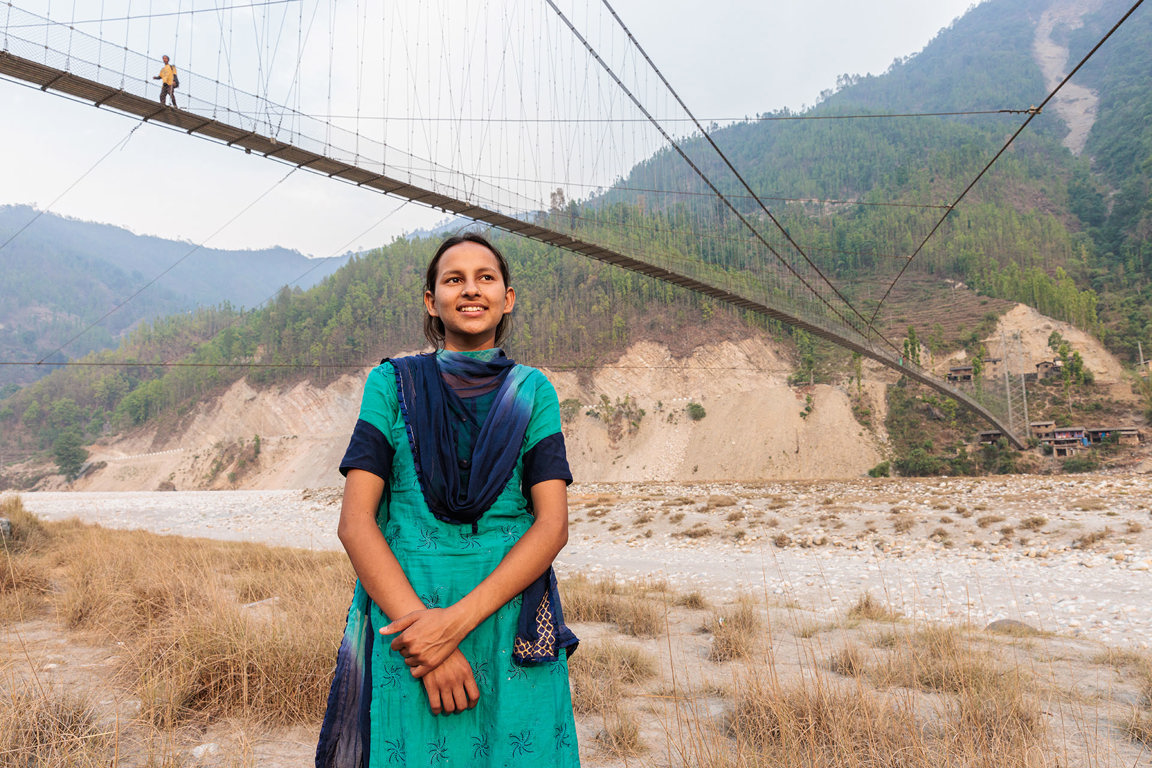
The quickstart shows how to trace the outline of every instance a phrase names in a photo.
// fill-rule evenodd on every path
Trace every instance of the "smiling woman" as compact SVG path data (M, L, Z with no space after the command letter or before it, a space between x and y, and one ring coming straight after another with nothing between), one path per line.
M358 421L340 469L346 480L338 534L359 577L316 754L321 768L394 765L575 766L579 764L566 661L578 642L564 623L552 562L568 539L567 486L570 480L555 389L539 371L512 362L499 347L516 300L505 259L486 239L469 233L444 242L427 268L425 331L437 352L385 361L368 376Z
M498 346L508 334L511 314L515 303L515 291L511 286L508 266L503 255L476 235L467 234L444 241L427 269L424 301L428 313L425 323L425 336L435 345L453 351L475 351Z

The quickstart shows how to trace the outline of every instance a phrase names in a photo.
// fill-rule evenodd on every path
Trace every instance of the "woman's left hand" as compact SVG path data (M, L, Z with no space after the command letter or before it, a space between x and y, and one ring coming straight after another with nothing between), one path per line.
M459 643L467 633L467 628L451 610L438 608L412 611L379 630L381 635L400 634L391 641L391 647L403 656L414 677L419 679L440 665L456 650Z

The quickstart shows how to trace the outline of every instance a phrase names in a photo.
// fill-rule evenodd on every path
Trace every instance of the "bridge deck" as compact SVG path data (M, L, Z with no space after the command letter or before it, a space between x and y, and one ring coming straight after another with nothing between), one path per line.
M962 403L1002 432L1017 448L1024 448L1024 442L1004 421L973 397L917 367L906 364L892 352L866 341L847 337L836 330L769 305L557 231L528 222L286 143L265 135L173 107L162 106L158 102L6 52L0 50L0 74L76 99L165 125L315 172L457 215L691 290L804 330L877 361Z

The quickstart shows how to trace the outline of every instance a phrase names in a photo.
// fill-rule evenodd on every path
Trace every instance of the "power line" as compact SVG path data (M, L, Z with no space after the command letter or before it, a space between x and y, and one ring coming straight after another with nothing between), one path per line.
M529 117L421 117L402 115L389 116L383 115L366 116L362 115L312 113L312 117L319 119L357 119L367 121L402 122L429 122L497 124L607 124L648 123L648 118L638 117L599 118ZM761 122L906 118L957 116L1015 115L1028 113L1036 107L1020 109L967 110L940 112L906 113L869 113L838 115L766 115L760 116L696 118L705 123L735 124ZM685 123L694 124L697 120L692 118L656 117L660 123Z
M29 361L0 361L0 366L30 366L132 368L234 368L310 370L323 369L350 369L355 370L373 367L379 363L373 361L362 363L269 363L247 362L219 362L209 363L154 361L150 362L90 361L37 362ZM676 370L693 371L706 370L715 371L728 370L767 371L772 369L750 366L703 366L681 365L616 365L608 363L603 365L577 364L540 365L549 370Z
M1030 123L1096 52L1127 19L1131 16L1144 0L1138 0L1123 16L1095 45L1080 61L1056 86L1036 108L1030 110L1027 117L1001 148L959 195L912 254L896 276L880 301L867 324L871 330L880 310L896 284L901 278L908 267L942 225L947 218L968 193L990 168L1008 149L1014 141Z

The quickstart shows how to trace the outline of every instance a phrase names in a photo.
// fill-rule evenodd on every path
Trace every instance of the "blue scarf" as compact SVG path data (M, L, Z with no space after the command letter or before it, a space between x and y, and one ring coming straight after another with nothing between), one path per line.
M399 406L404 418L416 468L425 500L432 514L442 521L472 525L474 532L479 519L502 492L515 469L533 407L534 392L520 389L528 371L505 356L502 350L495 349L480 357L451 351L391 359L396 373ZM496 390L496 396L484 424L478 424L459 393L478 395ZM470 459L459 459L457 452L459 430L470 431L472 454ZM468 468L466 485L459 470Z

